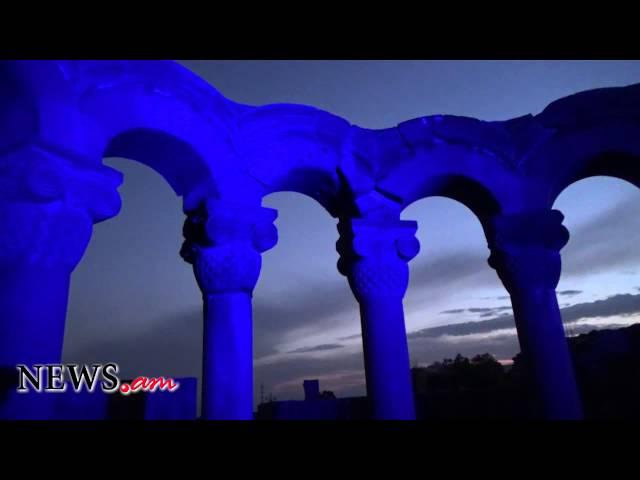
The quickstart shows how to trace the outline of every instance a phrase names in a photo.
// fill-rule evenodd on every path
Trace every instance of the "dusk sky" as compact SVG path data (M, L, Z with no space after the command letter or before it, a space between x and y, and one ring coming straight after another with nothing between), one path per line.
M65 343L65 361L116 361L126 375L200 376L202 345L202 300L191 269L178 255L182 240L182 203L158 173L128 159L106 159L104 163L123 172L126 180L120 190L123 206L120 216L97 225L84 258L73 274ZM205 79L229 99L246 104L299 103L318 107L365 128L388 128L411 118L435 114L463 115L486 120L503 120L541 111L552 101L582 90L640 83L640 61L184 61L180 63ZM345 279L336 270L336 220L311 199L295 193L278 193L265 197L264 206L278 209L279 244L263 256L263 271L254 295L254 352L255 398L259 399L261 385L279 399L303 398L302 380L320 378L321 389L334 391L338 396L364 395L365 388L358 308ZM426 364L449 357L490 352L501 360L510 359L519 351L507 293L486 261L489 253L479 222L466 207L446 198L426 198L406 208L402 218L418 221L421 252L410 264L412 278L404 303L412 364ZM640 320L640 191L617 178L592 178L576 183L563 192L555 206L564 213L572 238L563 251L563 274L557 291L565 322L570 335L597 328L620 327Z

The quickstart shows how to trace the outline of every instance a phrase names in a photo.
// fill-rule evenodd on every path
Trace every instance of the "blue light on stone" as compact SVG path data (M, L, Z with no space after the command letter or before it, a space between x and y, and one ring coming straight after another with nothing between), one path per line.
M121 208L117 189L123 176L102 164L103 156L118 156L141 162L158 172L182 200L185 216L183 258L191 264L203 297L204 337L203 416L208 419L252 419L252 294L261 270L261 253L277 246L276 211L262 207L262 198L273 192L291 191L312 197L339 221L339 272L346 276L360 306L368 394L375 419L414 419L415 415L402 301L409 281L408 262L418 254L417 223L399 220L404 208L423 197L444 196L462 202L477 215L487 236L491 267L495 269L511 296L521 348L530 363L544 418L580 418L582 413L555 292L561 269L560 251L568 239L561 214L552 210L555 199L569 185L588 176L609 175L640 185L640 84L585 92L556 101L540 114L497 123L443 114L406 121L394 128L366 130L320 109L299 105L247 106L228 100L201 79L172 61L0 61L0 366L11 369L18 363L57 363L61 358L70 277L90 241L93 224L115 217ZM4 404L11 417L29 417L45 411L45 398L17 402L12 394ZM77 407L88 417L101 416L91 408Z

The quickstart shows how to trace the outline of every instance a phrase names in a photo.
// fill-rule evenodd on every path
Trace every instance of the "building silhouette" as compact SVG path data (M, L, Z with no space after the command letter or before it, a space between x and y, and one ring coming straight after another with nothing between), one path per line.
M271 401L259 404L256 416L256 420L363 420L371 418L369 403L367 397L355 397L337 398L332 391L320 391L319 380L304 380L303 385L305 396L303 400Z

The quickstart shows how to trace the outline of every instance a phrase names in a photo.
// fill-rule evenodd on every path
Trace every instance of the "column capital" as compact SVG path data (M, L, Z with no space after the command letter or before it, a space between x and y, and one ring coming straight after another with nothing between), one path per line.
M93 224L116 215L121 205L117 189L122 182L122 174L101 164L92 164L74 156L35 145L28 145L0 154L0 263L5 266L30 264L42 267L61 267L73 270L83 255L90 238Z
M420 245L416 237L417 225L416 221L408 221L385 219L348 218L339 220L338 229L340 238L335 246L340 256L338 263L338 269L341 274L347 276L351 287L358 301L369 298L403 297L408 286L409 277L408 262L419 253Z
M555 289L559 281L561 270L561 260L560 251L569 241L569 232L562 224L565 216L558 210L542 209L513 214L495 216L489 220L487 230L488 246L491 252L488 262L490 266L496 270L506 289L511 293L518 290L532 288Z
M185 239L180 253L184 260L193 265L198 284L204 295L233 292L252 292L257 282L261 266L261 254L276 245L278 238L277 229L273 223L277 217L277 211L273 209L257 206L239 204L217 200L207 200L199 208L187 213L187 218L184 225L183 232Z

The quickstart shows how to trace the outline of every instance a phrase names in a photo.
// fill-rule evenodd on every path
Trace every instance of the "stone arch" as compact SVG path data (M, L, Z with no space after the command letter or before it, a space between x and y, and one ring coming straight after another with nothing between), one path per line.
M445 175L430 178L429 185L421 196L404 207L405 208L414 203L422 199L432 197L443 197L451 199L460 203L466 207L482 222L483 219L499 214L503 209L499 201L491 191L475 179L467 176L455 174Z
M491 218L501 214L504 210L503 206L498 198L487 188L475 179L468 176L453 174L430 177L428 185L423 191L422 195L406 205L403 205L402 210L406 210L410 206L426 198L435 197L441 197L450 199L459 203L468 209L475 217L479 222L485 234L488 238Z
M265 206L276 209L287 203L292 207L284 211L275 223L278 228L278 244L264 254L260 281L254 291L254 330L260 338L254 336L254 347L264 351L260 356L267 358L266 345L272 351L267 355L292 355L291 350L313 346L318 337L323 337L328 330L339 327L346 317L350 317L349 324L356 331L359 327L356 304L345 281L336 270L336 220L326 214L326 210L317 202L309 197L295 192L275 192L265 197ZM284 325L296 334L285 338L282 334ZM306 321L312 318L317 322L308 330L310 326ZM326 298L332 298L333 302L326 302ZM303 358L306 352L300 352Z
M491 222L493 218L501 214L503 209L498 199L484 186L473 178L460 175L444 175L433 178L429 189L424 191L424 194L403 208L402 212L406 212L408 208L428 198L447 198L465 207L478 222L482 232L480 242L484 241L486 246L490 243L492 226ZM490 271L489 265L485 262L486 270Z
M640 84L624 87L599 89L579 93L559 100L549 105L535 120L549 132L548 137L540 147L536 149L526 161L523 173L539 178L547 194L545 201L550 206L569 185L586 178L597 176L607 176L622 179L640 187L640 100Z
M394 135L386 141L387 146L383 151L381 163L386 165L376 181L376 191L401 205L403 209L420 199L432 196L443 196L460 202L471 210L480 219L519 207L524 202L521 193L523 181L511 153L511 140L501 122L487 122L461 117L436 116L410 120L389 131Z
M177 195L183 195L192 191L205 179L209 177L209 170L205 160L191 145L184 140L164 131L147 128L135 128L130 130L126 130L112 137L106 145L103 157L118 157L133 160L148 166L162 176ZM211 188L215 191L215 185L210 184Z
M636 214L640 196L640 190L628 181L610 176L592 176L573 183L560 194L553 207L564 213L571 238L562 252L563 273L557 289L566 335L572 337L588 333L593 330L609 329L618 330L620 335L628 328L640 328L634 307L636 276L636 267L640 258L637 246L640 239L640 221ZM584 368L583 362L579 361L574 366L583 390L594 391L588 385L602 380ZM586 417L599 416L597 403L589 393L584 398ZM614 306L614 308L592 313L587 309L581 309L579 305ZM619 301L630 303L629 311L619 310ZM624 342L611 347L622 353L627 349ZM620 408L618 414L624 416L624 403L619 403ZM622 393L618 390L610 394L616 397ZM618 388L623 387L624 383L620 383Z
M102 157L116 155L139 161L157 171L169 184L178 196L185 196L185 206L196 204L206 196L235 196L239 190L257 198L257 188L240 173L243 169L236 151L235 116L252 108L225 99L212 87L191 72L174 62L166 61L16 61L2 63L3 92L11 92L10 98L20 98L19 110L4 111L2 116L20 124L15 129L21 136L2 135L5 142L34 144L61 153L75 165L102 171Z
M571 168L566 170L563 174L552 183L552 189L550 193L550 204L554 204L560 195L570 186L587 178L600 177L610 177L622 180L640 188L640 142L636 151L622 151L614 148L602 150L593 154L589 154L577 159L572 163ZM640 124L637 133L640 136Z
M565 222L570 234L569 242L562 252L563 260L563 279L567 273L572 279L581 278L591 274L597 275L606 270L611 272L627 270L626 261L632 261L637 252L635 239L640 235L638 217L634 214L640 199L640 192L634 184L618 177L597 175L581 179L568 186L555 201L553 207L561 211L566 218ZM571 261L569 270L564 269L568 258L579 259ZM573 288L567 282L564 288Z
M559 136L549 147L538 153L536 160L535 175L539 178L545 192L543 199L547 207L553 205L562 192L575 183L587 178L600 176L618 178L640 187L640 140L640 124L614 122L605 125L583 129Z
M78 96L78 109L96 119L103 133L103 156L120 156L133 159L149 166L165 178L177 195L186 196L185 204L196 203L205 195L220 197L238 188L233 171L239 167L235 150L234 117L239 106L225 99L211 86L173 62L117 62L112 65L86 66L86 73L91 79Z
M462 202L445 195L434 195L416 201L403 210L401 218L415 220L419 224L416 236L421 245L420 253L409 264L411 274L409 288L405 297L405 307L415 310L415 306L423 304L428 308L429 300L450 294L454 298L475 285L474 277L482 275L484 288L488 287L497 291L504 290L498 278L487 264L489 254L483 222L479 220L477 214ZM454 283L457 288L451 289L450 283ZM458 297L463 303L468 301ZM443 217L444 212L451 216ZM434 216L437 211L441 213Z
M240 116L237 123L239 140L237 152L244 166L244 175L260 185L262 196L278 192L296 192L309 197L317 202L334 217L338 215L340 197L342 190L342 181L338 174L344 139L348 133L349 125L345 120L315 108L300 105L276 104L255 108Z

